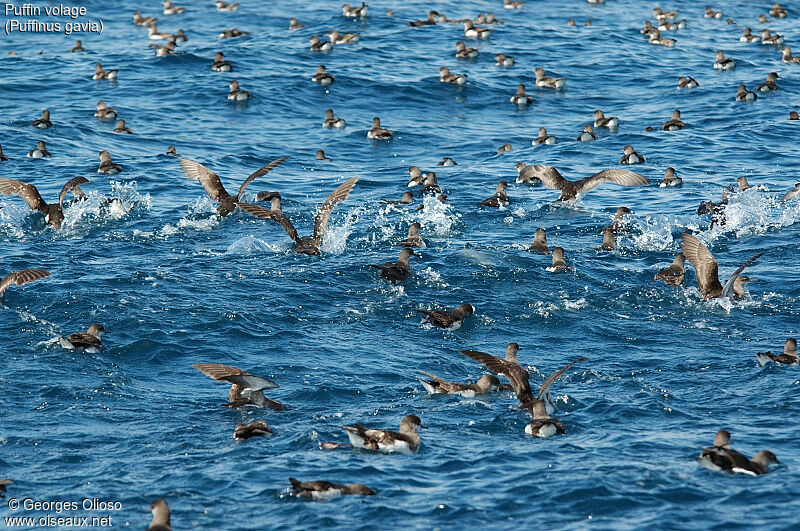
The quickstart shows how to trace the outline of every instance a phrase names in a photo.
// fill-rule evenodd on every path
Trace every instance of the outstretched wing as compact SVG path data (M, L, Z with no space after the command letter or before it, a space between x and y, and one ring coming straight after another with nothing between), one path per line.
M532 398L532 394L529 382L528 373L518 365L486 353L470 350L461 350L460 352L464 355L483 365L488 369L493 372L507 377L511 383L512 387L518 398L523 405L528 404Z
M445 384L448 383L448 382L440 377L437 376L432 374L425 371L420 370L419 372L437 382Z
M277 166L289 158L288 156L284 156L271 162L257 170L247 177L240 187L237 196L237 200L240 200L245 190L253 180L267 174L268 173Z
M230 196L224 188L218 175L213 172L201 164L183 157L180 161L181 168L185 176L189 179L199 181L210 198L215 201L220 201L225 197Z
M551 385L561 376L575 364L584 361L588 361L588 357L581 357L569 363L565 366L551 375L540 387L538 392L537 399L540 400L544 400L545 395L549 392Z
M34 185L27 184L17 180L5 178L0 178L0 193L7 195L17 195L25 200L25 201L32 210L38 210L44 212L47 205Z
M271 381L251 374L234 367L221 364L211 363L200 363L192 365L194 368L213 379L220 381L227 381L238 385L243 389L249 389L253 392L265 389L273 388L277 388L278 384Z
M730 297L733 293L733 289L734 283L737 277L741 274L744 269L753 263L764 254L760 253L749 259L745 262L734 272L726 283L724 287L722 297Z
M319 208L315 220L314 230L312 237L317 245L321 245L323 239L328 227L330 216L335 206L346 199L360 177L353 177L343 183L335 189Z
M568 182L565 178L564 179L555 167L546 165L534 165L532 166L527 166L524 168L522 173L532 177L537 178L549 189L562 189Z
M698 288L703 295L712 291L722 291L722 286L719 281L718 272L718 264L706 246L705 246L695 237L687 233L683 233L681 240L682 248L685 258L695 267L698 284Z
M2 295L5 290L13 284L22 285L50 276L50 273L42 269L33 268L13 272L5 276L0 283L0 295Z
M586 192L595 188L605 182L609 182L623 186L636 186L650 184L651 180L640 174L629 170L615 169L608 169L597 173L587 178L578 181L578 185L581 192Z
M72 179L67 182L63 187L59 195L59 205L63 207L63 201L67 194L77 188L82 184L85 184L90 182L87 178L78 176Z
M295 242L299 241L298 233L289 219L282 212L273 211L257 205L240 202L236 204L243 210L260 219L268 219L277 222L284 228L287 233Z

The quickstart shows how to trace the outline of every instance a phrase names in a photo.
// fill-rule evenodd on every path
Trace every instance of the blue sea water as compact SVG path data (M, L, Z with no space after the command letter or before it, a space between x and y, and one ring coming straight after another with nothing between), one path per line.
M688 20L674 50L650 45L639 31L658 2L609 0L605 6L528 0L521 11L503 11L501 1L375 2L365 20L344 19L338 2L243 1L238 13L217 13L211 1L183 1L185 15L163 16L158 2L86 2L87 19L104 21L103 35L27 33L3 36L0 63L0 143L11 160L0 163L0 175L34 184L50 202L69 178L86 175L89 200L67 208L64 229L55 231L17 197L0 197L1 274L28 267L45 267L53 277L6 292L0 308L0 476L14 479L7 497L41 500L115 499L123 509L79 514L112 515L114 526L146 527L150 500L167 499L175 529L249 529L326 527L499 528L797 528L800 452L797 447L800 376L796 367L757 366L755 352L781 349L786 338L800 333L800 202L780 203L779 198L800 179L799 123L786 118L800 103L800 66L782 63L776 48L738 42L744 26L756 29L772 2L725 2L715 5L737 24L703 18L704 4L680 0L660 5ZM553 386L566 435L538 440L522 434L528 418L510 392L475 398L427 395L416 379L421 369L454 381L475 381L484 371L458 351L471 348L498 355L515 340L534 387L571 359L588 356ZM291 158L247 189L248 201L260 190L280 190L285 210L303 235L311 233L315 209L340 181L360 175L355 191L334 211L321 258L296 254L282 227L240 212L221 219L198 183L184 178L176 158L163 155L168 145L217 172L231 193L251 171L283 155ZM554 165L572 180L615 166L626 143L648 159L636 168L655 183L638 189L603 185L575 204L557 204L557 191L511 183L508 209L477 208L501 178L513 183L517 161ZM685 231L696 233L718 260L723 281L744 259L763 251L764 257L748 269L750 295L742 301L702 301L690 265L682 288L652 283L653 274L673 260ZM415 456L379 455L351 449L319 450L320 441L346 442L343 423L393 429L411 412L423 418L422 447ZM280 383L268 396L289 404L289 411L222 408L228 388L191 368L198 361L230 364ZM771 449L783 463L762 477L731 477L703 469L694 459L723 427L743 454ZM287 496L289 478L367 483L379 494L311 504ZM411 222L420 222L425 242L406 282L391 286L369 265L395 259ZM432 8L458 19L492 11L504 21L486 42L464 39L461 25L408 28ZM380 197L398 199L406 188L408 165L436 171L449 203L416 197L412 206L382 206ZM189 38L173 57L154 58L145 29L131 25L132 12L158 17L161 32L184 28ZM700 201L715 199L742 174L754 187L732 197L726 226L713 228L695 213ZM426 328L414 308L453 308L466 301L477 311L455 332ZM95 321L109 329L101 354L62 350L56 337L85 329ZM550 246L562 246L574 271L549 274L550 257L526 252L537 227L545 227ZM585 144L574 140L597 108L620 118L619 131ZM620 205L634 210L616 251L598 251L602 231ZM325 54L308 51L308 37L333 30L361 33L360 41ZM800 52L800 6L789 2L790 16L766 24ZM740 82L752 90L773 70L781 88L749 105L733 101ZM98 100L116 108L134 135L119 135L92 116ZM236 443L231 436L236 423L264 418L275 435ZM569 80L562 92L534 88L532 70L538 66ZM364 137L374 115L396 134L392 142L371 142ZM107 150L124 171L112 177L96 174L99 150ZM91 80L95 61L121 70L115 83ZM231 78L254 95L246 105L225 100ZM717 48L736 59L737 69L722 73L711 68ZM438 82L439 67L470 76L464 88ZM478 60L460 61L453 56L458 39L480 49ZM524 110L508 102L520 82L536 100ZM680 189L656 187L668 165L686 181ZM337 78L328 90L309 81L319 63ZM342 131L320 127L328 107L349 123ZM659 131L674 109L681 109L686 130ZM209 70L216 50L236 66L231 74ZM560 140L554 146L530 146L541 125ZM55 127L42 131L29 126L48 107ZM26 159L38 140L46 140L52 158ZM518 61L512 69L497 67L492 57L502 52ZM251 35L222 41L216 34L236 26ZM700 88L678 91L680 75L694 76ZM43 516L46 511L11 511L2 503L0 515ZM117 196L128 212L110 211L104 203ZM87 53L68 54L76 38L82 38ZM456 159L457 167L435 167L444 155ZM314 161L315 150L324 149L332 163ZM290 33L291 15L307 27ZM514 151L494 155L508 141Z

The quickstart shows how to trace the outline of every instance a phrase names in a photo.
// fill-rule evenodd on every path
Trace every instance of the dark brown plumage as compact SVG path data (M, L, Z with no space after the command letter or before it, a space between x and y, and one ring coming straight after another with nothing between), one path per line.
M238 423L234 431L233 438L237 440L245 440L253 437L267 435L272 435L272 432L266 421L262 420L259 420L248 423Z
M282 157L263 166L248 176L240 187L236 196L232 196L227 192L222 184L219 176L201 164L186 158L180 159L181 170L188 179L199 181L210 198L220 203L217 210L220 216L227 216L234 211L244 192L251 182L257 178L265 175L289 157Z
M743 270L757 260L763 253L758 254L745 261L732 275L723 288L720 282L718 274L718 264L708 249L695 237L685 232L681 239L683 252L687 260L695 267L699 291L705 299L728 297L732 295L736 298L742 298L745 294L743 284L739 276Z
M586 178L576 181L571 181L564 179L555 167L544 165L534 165L523 168L526 175L537 178L548 188L562 191L557 201L565 201L573 199L597 187L606 181L623 186L635 186L649 184L650 180L638 173L628 170L612 169L604 170Z
M313 232L312 236L299 237L295 228L291 222L283 213L281 206L281 195L275 191L265 196L272 203L269 210L257 205L246 203L235 203L243 210L260 219L268 219L279 223L295 243L295 252L310 255L321 255L320 247L328 227L331 214L335 206L346 199L360 177L353 177L338 186L322 204L317 211Z
M794 365L800 363L800 357L798 356L797 343L796 338L790 338L785 341L784 350L782 354L773 354L769 351L761 353L757 353L757 359L762 366L771 361L781 364Z
M56 229L60 229L62 223L64 218L63 213L63 202L66 195L71 191L77 197L84 196L79 185L89 183L89 180L83 177L76 177L66 182L59 194L58 202L53 204L49 204L45 202L35 186L14 179L0 178L0 193L7 195L16 195L22 198L32 210L38 210L44 214L46 222Z
M404 241L398 242L398 245L406 247L425 246L424 240L422 238L419 234L419 229L421 228L421 224L417 222L410 224L408 232L407 237Z
M19 286L50 276L50 273L42 269L34 268L21 270L7 274L0 282L0 298L10 286L15 284Z
M398 432L378 429L368 429L359 424L352 426L341 426L347 433L353 446L359 448L375 451L409 453L416 453L421 441L417 429L421 427L421 421L417 415L408 415L401 421Z
M534 239L528 249L529 251L536 252L543 254L551 254L547 244L546 239L546 234L545 229L541 228L536 228Z
M99 335L106 332L103 326L95 323L90 326L87 332L80 332L71 334L63 338L59 338L61 345L69 349L73 349L77 348L82 349L98 351L102 350L102 343Z
M419 312L427 316L427 321L437 327L447 329L454 329L460 327L466 317L473 314L474 309L470 304L466 303L461 305L453 310L431 311L415 308L415 311Z
M766 473L770 464L780 464L777 458L772 452L764 450L759 451L753 459L749 459L730 447L730 432L721 429L716 435L714 441L714 446L703 449L699 457L700 461L726 472L739 473L750 475L760 475Z
M327 499L344 495L365 495L370 496L376 494L374 490L363 484L339 484L326 481L314 481L302 482L294 478L289 478L295 496L311 499Z
M484 375L475 384L468 384L449 382L433 374L423 371L419 371L432 380L425 380L419 379L429 394L460 394L468 397L485 394L493 387L499 386L500 382L494 375Z
M501 181L497 184L495 193L490 197L483 200L478 206L486 206L495 208L499 208L501 206L507 206L510 202L508 197L506 191L508 185L506 181Z
M370 266L381 270L380 276L394 283L406 280L410 274L410 269L409 260L411 256L418 256L411 248L406 248L401 251L400 256L396 262L387 262L383 265L370 264Z
M669 267L662 269L654 275L654 281L661 280L671 286L678 286L682 284L684 279L685 269L684 263L685 261L685 257L683 253L678 253L673 262Z
M269 380L251 374L234 367L215 363L198 363L191 366L207 376L218 381L225 381L231 383L229 398L230 402L224 405L231 408L249 405L260 407L265 407L275 410L284 410L288 408L279 402L266 398L263 393L264 389L278 388L278 384Z
M170 520L170 510L166 501L162 499L157 499L151 503L151 511L153 515L153 518L146 531L172 531Z

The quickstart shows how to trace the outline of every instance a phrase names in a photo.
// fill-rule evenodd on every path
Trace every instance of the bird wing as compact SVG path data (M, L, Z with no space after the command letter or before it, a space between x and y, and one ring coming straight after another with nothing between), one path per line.
M432 374L425 371L420 370L419 372L441 384L445 384L448 383L448 382L440 377L437 376Z
M536 168L548 167L547 166L535 165L537 166L526 166L520 170L518 175L518 179L534 179L541 180L537 172ZM552 167L549 167L554 169L557 175L558 173L556 169Z
M47 205L34 185L28 184L17 180L5 178L0 178L0 193L7 195L17 195L22 198L32 210L38 210L44 212Z
M532 394L529 382L527 371L518 365L489 354L477 351L469 350L460 350L462 354L483 365L492 372L506 376L511 383L513 389L523 406L532 400Z
M563 189L564 185L568 182L565 178L564 179L555 167L546 165L534 165L532 166L526 166L522 171L527 175L539 179L548 189Z
M712 290L722 290L718 275L718 264L706 246L701 243L697 238L688 233L684 233L681 239L682 249L686 258L696 269L698 284L699 289L704 296Z
M90 181L84 177L79 176L67 181L63 187L59 195L59 205L63 207L63 201L67 194L77 188L79 191L79 185L89 183Z
M291 238L297 243L299 240L299 236L295 228L289 219L281 212L273 211L257 205L240 202L236 204L243 210L260 219L268 219L276 222L280 224Z
M42 269L32 268L13 272L5 276L0 283L0 296L9 287L13 284L19 285L23 285L36 280L50 276L50 273Z
M650 184L651 180L640 174L629 170L615 169L608 169L599 172L587 178L578 181L578 187L582 192L586 192L595 188L604 182L609 182L623 186L634 186Z
M221 364L211 363L198 363L191 366L213 379L220 381L227 381L238 385L244 389L249 389L253 392L266 389L279 387L277 383L251 374L234 367Z
M550 388L553 383L576 363L584 361L588 361L588 357L581 357L569 363L565 366L552 374L540 387L538 393L537 400L543 400L543 397L548 393Z
M746 261L734 272L726 283L724 287L722 297L730 297L733 293L733 289L734 283L737 277L741 274L744 269L753 263L759 258L763 255L763 253L759 253Z
M237 196L237 200L241 200L243 193L252 181L268 173L277 166L289 158L288 156L284 156L265 165L260 168L247 177L240 187Z
M189 179L199 181L210 198L215 201L221 201L223 197L228 197L229 195L222 184L218 175L201 164L186 158L181 158L180 161L181 168L185 176Z
M343 183L335 189L319 208L316 215L313 235L312 237L318 247L321 244L328 227L330 216L335 206L346 199L360 177L353 177Z

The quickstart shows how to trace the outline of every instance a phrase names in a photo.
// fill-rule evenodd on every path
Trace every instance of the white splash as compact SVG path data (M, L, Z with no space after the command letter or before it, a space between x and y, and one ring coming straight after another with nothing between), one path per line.
M335 226L331 225L328 229L323 240L320 250L326 254L340 254L345 250L348 238L353 230L353 225L358 221L359 217L366 209L365 207L358 207L349 211L346 216L344 222Z
M250 235L240 239L230 245L224 254L237 255L249 255L265 253L274 253L285 252L286 248L279 245L274 245L267 242L254 236Z

